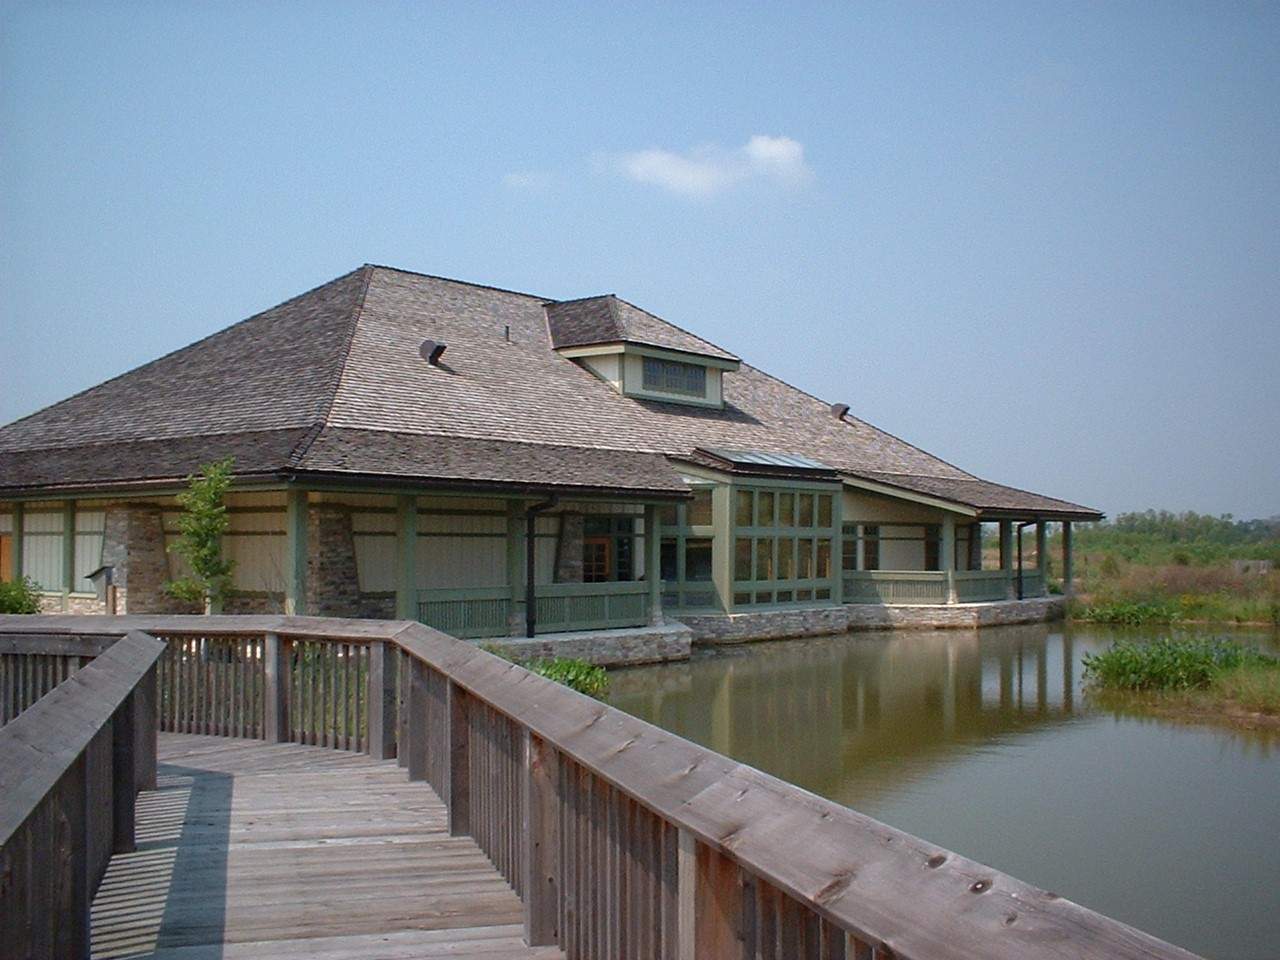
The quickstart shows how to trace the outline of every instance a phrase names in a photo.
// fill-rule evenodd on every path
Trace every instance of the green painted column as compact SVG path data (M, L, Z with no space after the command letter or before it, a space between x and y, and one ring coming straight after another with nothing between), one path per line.
M1014 548L1013 525L1011 520L1000 520L999 525L1000 559L1001 569L1007 574L1007 597L1011 599L1016 597L1016 585L1014 581Z
M65 501L63 507L62 570L63 602L64 610L69 608L69 602L67 596L75 589L75 501Z
M397 497L396 574L396 617L403 620L418 620L416 574L417 512L415 497L401 494Z
M955 519L951 513L945 513L942 518L939 551L939 568L946 574L947 588L947 603L955 603L957 599L954 576L956 539L955 534Z
M974 570L981 570L983 562L983 526L981 522L973 522L970 527L970 552L969 569Z
M21 501L14 504L12 519L12 573L14 580L20 580L24 575L23 555L24 551L24 510L25 506Z
M713 518L713 582L723 608L727 613L733 610L733 566L734 562L733 486L727 482L715 486L712 490Z
M1043 578L1048 576L1047 533L1047 523L1041 520L1036 522L1036 535L1037 563L1038 571Z
M653 504L646 504L644 513L645 561L645 573L648 589L648 620L650 625L659 625L663 624L662 603L661 555L661 527L660 508Z
M843 563L845 538L843 520L843 486L833 494L833 516L834 532L832 550L832 576L831 595L833 604L843 604L843 588L844 578Z
M285 581L285 614L299 616L306 614L307 539L308 535L308 495L306 491L291 487L286 491L286 558Z
M1063 594L1069 598L1074 594L1073 575L1072 530L1072 522L1064 521L1062 526L1063 540Z
M524 606L525 600L524 548L524 516L525 502L513 499L507 503L506 532L506 577L509 590L508 633L513 636L523 635L525 628Z

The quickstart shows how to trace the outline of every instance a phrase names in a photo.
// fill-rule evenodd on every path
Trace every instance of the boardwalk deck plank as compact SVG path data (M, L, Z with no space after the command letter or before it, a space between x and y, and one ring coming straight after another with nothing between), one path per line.
M412 782L396 763L319 747L227 739L193 734L160 735L158 788L138 797L137 851L114 857L92 907L94 958L156 957L162 960L248 960L436 958L549 960L563 956L557 948L524 946L521 902L470 837L450 837L444 805L425 782Z

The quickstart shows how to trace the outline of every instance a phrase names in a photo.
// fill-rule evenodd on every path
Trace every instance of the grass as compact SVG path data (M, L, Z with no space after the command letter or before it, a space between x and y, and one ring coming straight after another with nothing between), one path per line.
M610 684L607 672L604 668L581 659L560 657L526 660L520 659L500 644L483 644L482 649L525 668L548 679L562 684L593 698L603 700L608 693Z
M1165 639L1147 643L1118 641L1105 651L1083 657L1086 679L1092 689L1103 693L1141 695L1140 704L1161 710L1223 717L1260 716L1280 721L1280 660L1245 646L1222 639Z

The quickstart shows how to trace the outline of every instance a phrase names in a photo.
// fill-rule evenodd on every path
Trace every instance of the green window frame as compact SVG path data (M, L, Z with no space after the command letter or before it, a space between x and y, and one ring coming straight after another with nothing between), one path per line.
M713 551L714 537L713 491L711 486L694 486L692 500L686 503L664 506L659 514L661 543L660 550L663 606L672 610L721 612L722 604L714 583Z
M732 563L734 607L776 606L831 601L841 573L832 561L842 534L838 526L840 488L812 485L805 486L750 484L734 484L732 501L734 518Z

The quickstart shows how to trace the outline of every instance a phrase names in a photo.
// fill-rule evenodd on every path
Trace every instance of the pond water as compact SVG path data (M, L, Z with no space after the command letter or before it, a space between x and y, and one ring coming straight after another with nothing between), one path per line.
M1217 960L1274 960L1280 956L1280 733L1174 722L1105 710L1083 692L1080 658L1120 637L1153 638L1170 632L1039 624L968 631L870 633L729 647L697 653L691 662L614 671L610 702L625 711L902 829ZM1280 653L1280 633L1232 630L1230 636Z

